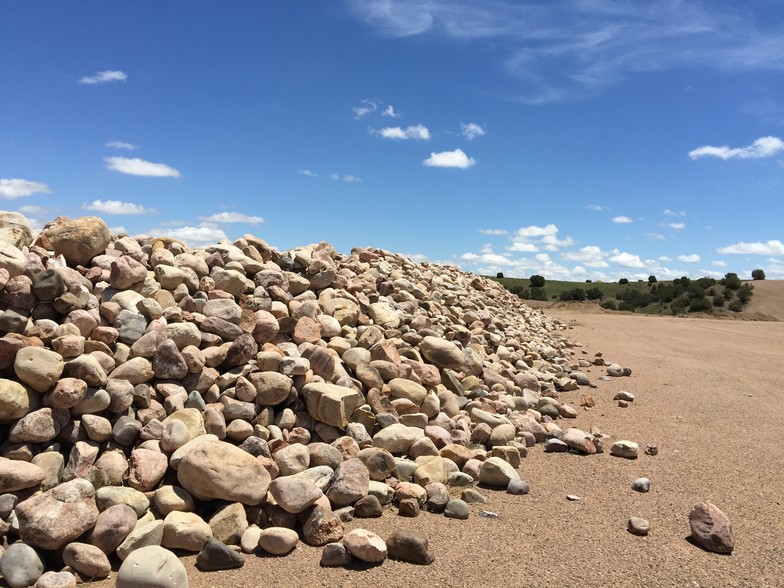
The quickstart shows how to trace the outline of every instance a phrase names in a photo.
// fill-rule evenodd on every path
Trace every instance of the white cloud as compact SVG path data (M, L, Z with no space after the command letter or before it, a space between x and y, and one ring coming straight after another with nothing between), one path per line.
M211 245L228 238L222 229L214 226L206 225L198 226L186 226L174 229L155 229L149 233L157 236L176 239L182 241L192 247Z
M513 242L513 244L507 248L509 251L516 252L538 252L539 248L536 244L528 242Z
M473 253L465 253L460 258L461 260L466 261L503 266L509 266L514 265L514 261L504 255L492 253L482 253L481 255Z
M633 223L634 221L633 219L627 216L617 216L611 219L613 223L622 224L629 223Z
M700 261L701 257L697 254L690 254L688 255L680 255L677 257L678 261L685 263L695 263Z
M463 135L466 139L471 140L479 136L484 136L486 132L483 127L478 124L474 123L466 123L468 124L461 123L461 131Z
M633 2L625 0L550 2L520 2L477 0L347 0L351 12L362 23L393 37L420 35L440 36L461 41L493 43L509 74L521 81L526 90L515 98L522 102L538 104L591 97L629 77L647 73L678 70L686 67L724 72L779 72L783 64L780 30L759 18L759 13L724 3L718 5L678 0L655 2Z
M423 165L430 167L457 168L466 169L476 164L476 160L467 156L460 148L453 151L431 152L431 156L423 161Z
M670 209L665 209L663 212L664 215L678 217L684 217L686 216L686 212L682 211L674 211Z
M89 85L102 84L121 81L124 82L127 80L127 74L118 70L104 70L92 76L86 76L80 79L80 83Z
M764 255L770 255L779 256L784 255L784 243L779 240L770 240L766 242L741 242L724 247L718 248L717 252L721 254L741 254Z
M104 145L108 148L130 150L135 150L139 148L138 146L133 144L121 141L109 141Z
M386 117L393 118L397 119L402 117L402 113L396 113L392 105L390 104L383 110L381 114Z
M35 205L25 205L19 207L16 211L24 215L32 215L32 216L48 214L49 210L44 207Z
M336 181L342 181L350 183L357 183L363 181L358 177L351 174L346 174L342 175L337 173L332 173L328 175L329 179Z
M353 107L352 110L354 112L355 118L359 119L363 118L369 114L374 112L378 109L379 105L379 101L375 100L365 99L361 101L360 105Z
M383 138L389 139L402 140L414 139L415 140L430 140L430 131L426 126L419 124L410 126L404 129L400 127L389 127L374 131Z
M311 177L321 177L321 175L312 171L308 169L299 169L297 173L304 176Z
M662 240L666 240L666 236L662 234L658 233L646 233L645 236L650 239L659 240L664 241Z
M602 268L609 267L605 259L608 255L608 253L601 250L601 248L597 246L586 246L577 251L567 252L560 255L564 259L581 263L589 267L598 268Z
M509 231L502 229L479 229L479 233L487 235L507 235Z
M638 255L636 255L626 252L620 252L610 257L608 261L627 268L642 268L646 267Z
M572 238L567 236L565 239L560 240L554 235L546 235L541 239L540 243L544 244L546 249L552 251L556 251L563 247L570 247L576 243Z
M104 159L107 169L108 169L131 175L153 177L170 177L179 178L181 174L178 170L165 164L152 162L137 158L113 157L108 157Z
M679 223L669 223L667 226L672 229L676 230L680 230L684 229L686 225L682 222L677 222Z
M715 261L711 261L711 265L715 267L719 267L722 268L727 266L727 265L724 261L720 260L713 260Z
M725 160L734 158L743 159L755 159L769 157L775 155L784 150L784 141L778 137L766 136L756 140L749 146L738 148L731 148L727 146L703 146L695 149L689 152L690 159L697 159L703 157L716 157Z
M558 231L557 225L549 224L543 227L537 226L534 225L518 229L514 234L518 237L526 238L535 237L541 237L549 235L556 235Z
M84 210L88 210L101 212L106 214L129 215L157 214L157 210L150 208L145 208L144 206L128 202L124 202L116 200L107 200L103 201L98 199L88 203L83 203L81 207Z
M607 211L611 210L609 206L600 205L596 204L587 204L586 209L593 211Z
M668 256L661 256L657 258L659 259L658 260L662 262L669 262L673 260Z
M7 199L15 199L20 197L29 196L36 193L50 193L50 189L47 184L18 178L8 179L4 179L0 178L0 198Z
M200 219L207 222L220 223L244 223L254 225L262 224L264 221L263 217L257 216L253 216L238 212L220 212L207 217L200 217Z

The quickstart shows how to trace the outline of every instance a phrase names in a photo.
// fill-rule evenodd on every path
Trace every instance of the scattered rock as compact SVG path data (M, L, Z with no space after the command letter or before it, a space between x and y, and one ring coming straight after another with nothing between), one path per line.
M614 442L610 449L610 454L619 457L630 459L637 459L639 449L637 443L625 440L624 440Z
M343 537L343 544L351 555L362 561L370 563L381 563L387 556L387 546L383 539L374 533L361 528L352 530Z
M138 549L128 556L118 570L116 582L116 588L187 588L189 584L186 569L174 553L160 546L153 545Z
M730 522L727 516L716 506L709 502L700 502L693 507L689 514L689 521L692 537L697 544L710 551L727 555L733 551L735 542Z
M650 526L649 522L645 519L638 517L631 517L628 522L627 528L630 533L641 536L645 536L649 534Z
M243 566L245 562L245 557L240 553L233 550L219 540L214 538L209 538L205 543L201 550L196 557L196 565L199 569L207 571L214 571L239 568Z
M632 489L639 492L643 493L647 493L650 489L650 479L643 477L636 479L632 482Z
M429 565L436 559L429 549L429 542L426 536L417 531L406 529L398 529L389 536L386 541L388 556L392 559L423 565Z
M444 512L444 517L464 520L469 518L470 510L468 504L464 501L460 499L454 499L447 502Z

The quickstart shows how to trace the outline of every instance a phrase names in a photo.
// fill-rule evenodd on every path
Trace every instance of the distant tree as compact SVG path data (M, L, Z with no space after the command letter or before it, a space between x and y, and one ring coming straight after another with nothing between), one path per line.
M592 280L591 279L587 279L586 278L585 283L592 283Z
M619 280L619 284L621 285L625 285L629 283L629 280L626 278L622 278Z
M532 275L530 278L530 286L537 288L543 288L545 284L545 278L540 275Z
M727 273L720 283L726 287L731 290L738 290L741 286L741 281L736 273Z
M657 279L655 275L650 275L648 278L648 284L650 285L657 282Z
M764 271L761 269L756 269L752 271L751 276L753 280L765 280L766 278Z
M503 279L504 277L504 276L503 272L498 272L496 276L497 279Z

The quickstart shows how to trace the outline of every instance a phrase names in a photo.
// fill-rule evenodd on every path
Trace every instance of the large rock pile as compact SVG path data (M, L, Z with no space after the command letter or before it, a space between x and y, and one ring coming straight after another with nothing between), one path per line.
M289 553L301 536L311 545L335 544L343 538L342 521L354 513L377 517L383 504L395 503L414 515L418 508L462 513L463 505L450 503L450 488L482 483L521 492L516 467L531 445L562 435L555 419L576 417L576 410L557 401L558 392L589 383L585 375L572 370L568 346L556 333L561 327L492 282L447 266L420 264L382 250L356 249L347 257L325 243L279 253L254 236L193 250L172 239L113 237L99 218L56 219L35 236L22 217L12 219L19 229L0 233L0 535L13 543L55 553L72 570L89 577L107 576L113 554L126 561L136 550L152 546L201 552L198 564L206 569L242 565L241 555L226 545L240 545L244 552ZM354 533L328 557L365 557L377 562L387 556L383 540L368 532ZM601 447L600 439L578 431L564 441L591 454ZM406 537L393 544L421 545L425 539ZM433 559L421 550L409 559L426 563ZM12 570L9 549L0 564ZM18 558L36 558L20 547Z

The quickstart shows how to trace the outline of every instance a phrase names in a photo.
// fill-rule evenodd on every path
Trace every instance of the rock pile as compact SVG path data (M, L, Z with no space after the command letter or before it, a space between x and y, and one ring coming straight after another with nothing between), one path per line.
M523 494L529 489L515 470L531 445L559 438L564 448L593 453L602 450L602 436L558 427L555 420L576 418L576 410L558 400L558 393L590 384L559 334L560 325L526 306L499 285L448 266L421 264L382 250L357 249L344 256L325 243L279 253L254 236L192 250L174 239L114 237L100 218L56 219L35 236L22 216L0 213L16 229L0 231L0 532L11 544L0 563L8 585L28 585L44 572L39 551L53 552L71 571L87 577L106 577L114 553L123 562L117 585L167 585L156 579L133 576L141 555L160 558L180 586L184 576L165 549L200 552L197 564L207 570L241 566L244 552L284 555L296 547L300 534L309 545L332 546L324 552L325 566L355 558L378 563L388 555L419 564L433 561L425 538L403 532L385 540L360 528L344 535L343 522L352 516L379 516L385 504L399 504L402 515L415 516L421 508L463 519L469 513L465 500L450 500L450 489L481 483ZM619 455L636 457L636 447L625 446Z

